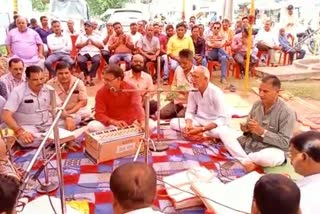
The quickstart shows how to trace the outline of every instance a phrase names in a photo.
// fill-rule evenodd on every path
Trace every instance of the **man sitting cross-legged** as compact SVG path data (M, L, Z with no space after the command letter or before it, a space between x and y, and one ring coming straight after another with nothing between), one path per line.
M287 152L289 147L289 140L293 133L296 118L294 112L278 97L281 86L280 80L274 75L263 77L259 90L260 101L255 102L248 116L247 122L245 124L241 124L242 136L237 135L231 130L225 130L220 137L229 152L236 158L245 165L250 172L253 169L258 165L265 167L271 167L281 165L285 160L285 152Z
M192 80L194 87L199 90L196 92L189 92L186 114L184 119L173 118L170 123L171 128L175 130L182 131L189 137L195 137L193 136L203 135L218 138L220 135L220 130L223 130L227 122L229 115L226 104L224 101L224 95L221 89L209 82L210 74L207 68L202 66L200 66L195 68L192 74Z
M124 81L125 81L131 84L140 90L146 90L140 92L141 94L143 104L144 106L145 96L143 95L146 95L148 90L149 91L148 96L149 94L151 99L154 92L154 87L151 75L143 71L143 70L145 63L144 58L143 56L139 54L135 54L132 58L131 65L131 70L124 72ZM150 115L153 115L157 110L157 101L150 99L150 112L149 110Z
M25 69L27 82L13 89L5 105L2 115L2 119L7 126L15 132L19 144L23 147L36 147L41 143L43 136L42 136L48 129L52 123L53 119L51 113L51 104L50 91L48 86L44 84L45 78L43 70L38 66L30 66ZM69 130L74 130L75 126L73 119L65 112L63 112L62 117L64 121L65 128ZM57 96L57 106L60 106L61 101Z
M194 70L196 66L193 65L193 59L194 55L192 51L188 49L184 49L179 52L179 65L175 70L173 79L171 87L172 90L185 90L187 91L177 92L171 91L173 92L168 93L167 98L170 102L166 105L160 110L160 119L171 119L176 117L181 118L185 117L186 106L188 95L187 89L189 91L192 87L192 80L191 75Z
M95 99L95 121L91 121L88 125L88 129L92 132L106 129L111 126L123 128L129 125L135 124L139 125L144 130L145 122L145 115L141 101L141 97L140 92L131 90L136 89L133 85L123 80L124 76L123 70L117 65L110 65L106 70L104 74L104 80L105 84L97 93ZM123 90L129 90L131 91L121 91Z
M66 107L66 112L74 118L76 124L79 124L82 119L89 118L91 114L90 109L86 107L88 98L87 94L87 90L82 80L80 80L71 97ZM69 68L69 64L65 62L59 62L56 66L56 77L50 80L49 80L47 84L51 85L55 90L62 102L65 102L66 99L77 79L77 77L73 76Z
M111 174L110 181L110 188L113 194L113 209L115 214L160 214L161 212L152 209L152 204L156 194L156 187L157 183L156 178L156 174L153 168L145 163L137 162L127 163L120 166Z

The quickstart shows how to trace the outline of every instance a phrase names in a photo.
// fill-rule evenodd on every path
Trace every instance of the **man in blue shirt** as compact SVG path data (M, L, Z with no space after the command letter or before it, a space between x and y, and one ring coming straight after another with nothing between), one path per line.
M296 53L298 53L298 56L295 58L298 59L303 59L306 53L306 51L300 48L296 47L293 48L291 43L289 42L288 37L291 34L286 34L285 29L283 28L281 28L279 32L279 42L282 49L282 51L287 52L289 55L289 63L291 64L294 59L295 52Z

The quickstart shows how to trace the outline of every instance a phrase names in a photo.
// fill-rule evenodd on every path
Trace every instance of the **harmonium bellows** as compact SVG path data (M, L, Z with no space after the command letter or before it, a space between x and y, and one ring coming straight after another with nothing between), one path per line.
M133 125L122 128L116 128L94 132L85 132L85 152L89 157L91 159L96 163L112 160L118 158L127 156L135 154L136 151L142 139L144 134L139 127L135 126L136 125ZM143 152L143 146L141 150Z

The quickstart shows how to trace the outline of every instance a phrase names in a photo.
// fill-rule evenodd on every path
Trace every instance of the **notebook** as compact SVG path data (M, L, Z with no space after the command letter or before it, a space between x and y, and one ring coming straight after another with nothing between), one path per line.
M256 172L252 172L244 176L226 184L222 185L216 182L207 183L201 182L194 182L192 185L192 189L197 195L201 196L201 199L209 210L216 214L240 214L244 212L247 213L251 213L251 208L253 197L253 192L255 184L259 179L262 175ZM221 205L222 204L230 207L234 209L231 209Z
M193 192L191 188L191 184L196 181L201 182L206 180L206 181L214 179L214 175L210 171L204 167L195 167L186 171L180 172L163 178L165 188L169 197L172 201L175 208L177 209L181 209L199 206L203 204L202 200Z

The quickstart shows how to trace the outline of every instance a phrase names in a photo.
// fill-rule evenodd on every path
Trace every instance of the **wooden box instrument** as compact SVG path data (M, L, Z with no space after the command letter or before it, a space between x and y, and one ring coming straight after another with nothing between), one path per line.
M139 144L143 138L144 132L141 131L140 128L134 125L123 128L117 128L100 131L89 133L91 132L85 132L85 152L89 157L92 160L96 163L100 163L106 161L135 154L138 148ZM143 144L140 150L143 151Z

